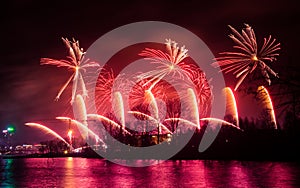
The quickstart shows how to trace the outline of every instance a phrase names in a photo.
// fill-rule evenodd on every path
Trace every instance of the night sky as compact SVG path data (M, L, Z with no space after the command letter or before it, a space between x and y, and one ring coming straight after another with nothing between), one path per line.
M299 8L293 1L242 1L238 0L228 1L207 1L203 4L197 1L183 1L176 3L169 1L160 2L156 1L130 1L122 3L109 1L102 2L98 1L84 1L80 3L73 1L67 1L61 2L24 0L26 1L10 1L2 6L1 15L1 52L0 84L1 88L0 109L0 130L5 129L8 124L14 124L17 130L16 139L20 142L30 142L48 139L38 131L24 126L24 122L35 121L44 122L44 125L54 126L58 123L52 120L57 116L69 115L71 108L69 101L71 87L67 88L58 102L53 101L59 89L71 74L64 69L51 66L40 66L40 58L47 57L58 59L63 59L66 54L66 49L62 42L61 37L75 38L79 40L82 47L86 49L97 39L111 30L123 25L139 21L161 21L173 23L189 30L201 38L211 50L216 57L220 52L232 49L233 42L229 38L230 31L227 25L229 24L240 30L244 27L244 23L251 25L255 31L258 39L262 39L270 34L280 42L282 49L278 60L270 66L284 78L286 78L295 73L293 82L298 82L300 67L298 63L300 23L298 19L299 15ZM256 107L251 106L251 100L241 100L244 95L237 96L240 116L250 116ZM229 86L233 86L235 80L228 80ZM63 129L56 126L56 130Z

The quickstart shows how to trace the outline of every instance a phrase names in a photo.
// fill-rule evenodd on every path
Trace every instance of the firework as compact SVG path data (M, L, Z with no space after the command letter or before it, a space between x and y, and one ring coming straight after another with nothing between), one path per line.
M234 123L235 121L236 123L236 124L239 128L239 121L237 106L236 102L235 97L231 89L232 88L227 87L223 89L224 95L225 93L226 105L226 116L231 115L232 115Z
M210 114L212 103L213 97L212 93L212 89L209 83L212 80L207 80L206 77L205 73L199 69L193 74L192 80L191 78L193 85L191 86L195 89L193 91L198 105L201 109L201 111L199 111L199 117L206 117Z
M81 129L82 129L86 132L87 132L95 138L96 142L100 142L105 145L104 141L100 138L99 137L97 134L90 129L84 124L83 124L80 122L76 120L72 119L68 117L56 117L56 119L63 120L67 120L74 124ZM72 131L70 132L69 130L68 135L70 134L72 137Z
M154 115L154 120L155 118L158 123L160 122L159 112L159 108L156 100L153 94L150 90L146 90L144 94L145 100L145 102L146 100L148 104L147 110L148 110L151 112L149 113ZM159 133L161 133L160 124L156 125L158 126ZM148 108L149 106L150 108L149 110Z
M147 121L149 121L147 120L154 122L154 124L156 124L160 127L161 127L165 130L168 132L166 133L173 134L165 125L161 123L155 118L147 114L137 111L129 111L127 112L135 115L146 117L145 118Z
M193 120L194 120L196 124L198 129L200 129L199 112L199 108L197 100L195 93L193 89L189 88L188 90L187 88L187 92L190 99L189 101L190 101L191 112L190 113L192 114Z
M54 131L47 127L41 124L37 123L25 123L26 126L35 127L40 129L54 136L59 139L65 143L70 147L71 147L69 143L58 134Z
M114 113L119 121L120 121L122 128L123 130L125 127L125 120L124 105L122 95L120 92L115 92L114 94L113 103Z
M110 113L112 110L113 97L115 92L123 93L121 94L123 95L130 92L127 90L131 88L126 86L130 85L130 80L126 79L125 75L121 75L115 76L115 75L112 69L107 69L103 68L101 71L97 80L95 91L95 99L97 106L97 110L98 114L105 115L106 113ZM125 98L128 96L124 96Z
M163 81L154 86L151 91L148 89L150 84L146 85L145 84L148 80L145 79L140 81L133 86L129 94L129 105L131 110L139 111L144 113L147 114L151 114L157 118L157 120L160 116L162 118L166 115L165 113L167 109L165 109L166 107L165 103L170 103L170 99L173 99L178 98L176 91L172 86L166 82Z
M76 119L87 127L88 126L87 119L87 113L86 108L83 97L82 96L78 94L76 97L75 101L73 105L73 112L75 116ZM88 139L88 131L80 129L81 134L87 139Z
M200 121L204 121L216 123L218 124L230 126L239 130L243 130L241 129L237 126L231 123L221 119L217 118L208 117L206 118L201 118ZM164 120L165 121L178 121L195 127L198 128L198 125L188 120L181 118L169 118Z
M259 86L257 90L257 96L261 101L261 102L265 108L268 112L270 117L270 123L273 125L274 129L277 129L277 125L276 121L275 114L272 101L268 91L264 86Z
M70 145L72 145L72 143L73 131L71 130L69 130L67 134L69 138Z
M97 119L95 120L100 119L98 120L106 122L120 129L122 129L123 132L129 135L133 135L124 128L126 127L124 127L111 119L101 115L97 114L87 114L87 118L88 117L92 119Z
M233 33L229 36L236 44L235 48L241 51L239 52L224 52L220 53L221 57L215 58L216 61L212 65L216 67L222 67L222 71L226 73L231 72L236 75L236 78L239 78L237 82L234 90L236 90L246 77L246 76L254 71L257 67L261 69L260 70L262 75L270 86L271 82L269 75L270 74L278 78L278 75L264 62L268 61L271 62L275 61L278 55L277 51L280 50L280 43L276 43L276 39L272 39L271 34L268 38L264 38L264 42L259 51L257 44L256 37L253 29L247 24L245 24L246 28L242 29L241 35L237 30L230 26L229 27Z
M217 118L209 117L207 118L202 118L199 120L203 121L207 121L219 124L230 126L239 130L243 131L244 130L240 129L241 128L231 123L224 120Z
M165 122L172 121L179 121L179 122L187 124L193 126L197 128L199 127L199 125L192 122L183 118L168 118L164 120Z
M88 59L84 61L84 55L85 53L82 48L79 47L79 41L75 41L75 39L72 40L74 41L70 41L66 38L67 39L63 38L62 39L65 45L68 49L69 50L68 55L66 60L57 60L49 58L41 58L40 63L41 61L41 65L53 65L59 67L64 67L73 72L73 73L67 81L61 88L58 93L55 99L56 100L58 100L63 92L72 80L73 80L72 94L71 103L75 102L74 101L77 90L81 89L82 93L82 94L85 98L87 95L87 91L82 74L82 72L86 72L86 68L93 67L99 67L99 63L89 61Z
M152 62L150 63L158 64L157 69L158 70L154 70L144 73L141 74L137 77L140 79L149 79L147 83L144 84L152 83L148 90L150 90L162 79L167 75L171 75L173 77L177 76L182 79L186 77L191 77L193 73L193 69L194 67L185 63L184 60L188 56L187 52L188 50L183 46L179 48L176 42L171 40L172 39L166 39L166 47L167 53L164 52L160 50L151 49L149 48L145 48L139 55L144 57L144 59L149 60Z

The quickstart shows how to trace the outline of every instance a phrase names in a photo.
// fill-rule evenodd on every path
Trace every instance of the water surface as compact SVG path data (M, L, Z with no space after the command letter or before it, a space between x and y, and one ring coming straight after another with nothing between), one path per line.
M73 158L36 158L14 159L0 159L1 187L111 187L191 187L262 187L282 187L287 188L300 187L300 164L296 162L247 161L198 160L168 160L156 165L145 167L127 167L116 164L103 159L79 158Z

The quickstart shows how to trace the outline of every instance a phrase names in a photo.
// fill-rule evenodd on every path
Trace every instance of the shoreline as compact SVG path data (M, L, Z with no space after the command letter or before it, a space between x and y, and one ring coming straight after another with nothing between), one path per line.
M98 159L111 160L169 160L173 161L180 160L217 160L228 161L232 160L239 161L264 161L283 162L300 162L300 157L296 155L292 157L280 158L282 157L232 157L216 156L212 156L190 157L181 157L176 155L168 159L154 158L123 158L107 159L97 154L98 155L88 155L80 153L73 153L71 154L40 154L18 155L0 155L0 159L17 159L38 158L66 158L70 157L79 158Z

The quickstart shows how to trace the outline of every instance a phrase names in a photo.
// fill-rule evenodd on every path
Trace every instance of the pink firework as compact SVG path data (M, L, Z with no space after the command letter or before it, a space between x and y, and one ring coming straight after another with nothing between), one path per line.
M85 98L87 96L87 92L82 74L82 71L86 72L86 68L93 67L99 67L99 64L95 62L92 62L87 59L88 60L83 61L85 52L84 52L82 48L79 47L79 41L75 41L75 39L72 40L74 41L69 41L66 37L66 39L62 38L63 41L65 45L68 49L69 51L69 55L67 56L67 60L57 60L49 58L41 58L40 63L41 61L41 65L53 65L59 67L64 67L73 72L73 73L67 81L62 87L59 91L56 97L56 100L58 100L63 92L72 80L73 80L73 84L72 93L71 103L73 103L75 98L76 93L78 89L81 89L82 93L82 94Z
M173 100L178 99L178 95L176 89L170 84L164 81L163 80L158 83L150 90L148 89L151 84L148 79L144 79L134 85L131 90L129 94L129 101L130 109L133 110L142 112L149 115L150 113L150 104L153 104L154 100L157 101L155 100L161 101L156 105L159 105L159 112L164 111L164 107L160 106L162 101L167 104L168 111L171 110L169 105L171 100ZM164 114L165 113L158 113L161 115L160 116Z
M128 93L127 89L131 89L126 86L130 85L130 81L123 76L125 75L120 75L116 76L113 71L112 69L107 69L103 68L101 71L97 80L95 91L97 110L99 114L103 115L107 113L111 112L112 102L112 96L114 92L119 92L123 94Z
M278 55L277 51L280 50L280 43L276 43L276 39L272 39L271 34L268 38L264 38L264 42L259 51L257 44L256 37L253 29L247 24L245 24L246 28L242 29L241 35L237 30L230 26L229 27L233 33L229 37L237 44L233 47L241 51L239 52L223 52L219 54L224 55L214 59L217 61L213 63L213 66L218 67L222 67L222 71L226 73L231 72L236 75L236 78L239 78L234 90L236 90L246 77L246 76L254 71L259 66L261 73L270 86L271 82L269 75L270 74L278 78L278 75L264 62L268 61L271 62L275 61Z
M144 57L146 60L150 60L152 62L150 63L158 64L157 69L143 73L138 76L138 78L143 79L149 79L148 83L152 83L149 89L150 90L157 84L161 79L167 75L170 75L174 77L177 76L181 79L183 79L186 77L191 77L194 71L193 70L193 65L185 64L184 59L188 56L187 52L188 50L183 46L179 48L176 42L171 40L172 39L166 39L166 47L167 53L160 50L153 49L147 48L140 53L139 55Z
M193 85L195 89L198 106L200 107L200 117L206 117L210 114L213 97L212 91L209 83L210 81L211 80L207 80L205 73L199 69L200 70L195 71L195 73L192 78Z
M151 91L148 89L151 84L152 83L149 83L147 79L143 80L142 80L134 85L130 92L129 99L132 108L133 107L141 105L144 106L148 106L151 101L151 99L146 95L147 91ZM162 100L166 99L166 91L170 89L167 84L166 86L161 82L153 87L151 93L157 98L164 99Z

